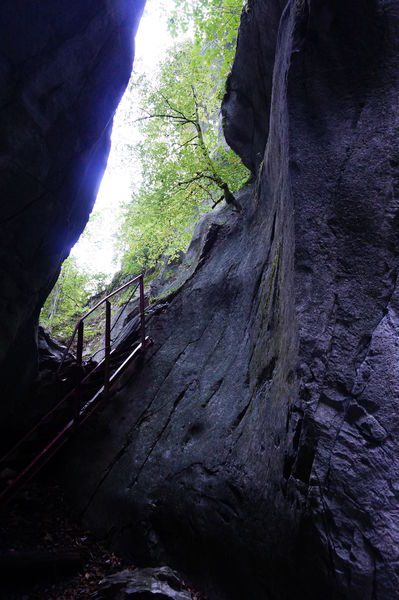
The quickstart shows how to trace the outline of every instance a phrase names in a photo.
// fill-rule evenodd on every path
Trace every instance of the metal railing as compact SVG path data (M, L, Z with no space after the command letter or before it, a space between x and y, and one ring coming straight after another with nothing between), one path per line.
M147 348L152 345L152 340L146 336L145 315L144 278L142 273L108 295L99 302L79 320L64 352L58 372L59 374L77 336L76 357L77 363L82 366L83 362L85 320L100 307L105 304L105 356L95 367L85 374L76 387L67 392L65 396L27 433L0 460L0 470L19 461L21 456L24 457L28 446L30 454L17 470L16 474L2 488L0 478L0 506L6 503L21 486L28 481L48 462L65 443L82 423L86 421L104 399L108 398L110 389L113 384L132 363L136 359L144 354ZM117 349L113 356L111 333L112 329L112 308L111 299L120 292L136 284L135 288L114 322L114 327L139 287L139 342L127 357ZM104 375L102 384L85 391L82 387L90 381L93 374L99 373L102 379L102 368ZM111 354L116 360L116 364L110 364ZM32 442L37 449L31 449Z
M144 283L144 275L140 274L109 294L100 301L83 316L78 321L68 344L64 351L58 371L60 373L77 335L76 356L77 365L81 366L83 362L84 336L86 319L90 316L103 305L105 305L104 361L103 359L104 371L104 393L108 393L110 382L110 363L112 340L111 341L112 323L112 308L111 299L122 291L136 284L136 289L139 288L139 305L140 325L139 330L140 348L144 349L146 345L145 308Z

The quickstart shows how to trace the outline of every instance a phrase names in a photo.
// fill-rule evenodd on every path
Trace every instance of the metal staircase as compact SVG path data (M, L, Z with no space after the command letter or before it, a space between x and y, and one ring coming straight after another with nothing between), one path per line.
M70 355L72 348L76 342L76 365L81 373L81 379L25 436L0 459L0 506L6 502L49 461L96 409L100 404L110 396L114 384L126 369L141 357L152 342L146 334L145 325L145 309L144 278L142 273L101 300L79 320L64 354L57 374L60 381L67 382L68 377L64 375L65 358ZM112 331L138 287L139 291L139 309L138 338L128 350L122 350L115 345L112 339ZM88 318L105 304L105 319L103 357L99 363L84 363L85 333L85 324ZM112 324L112 299L121 292L132 288L132 294Z

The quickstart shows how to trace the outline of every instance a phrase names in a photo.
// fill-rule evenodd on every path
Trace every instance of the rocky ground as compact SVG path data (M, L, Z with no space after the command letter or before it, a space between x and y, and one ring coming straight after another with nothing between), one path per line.
M74 520L64 499L60 488L54 479L47 477L31 484L21 492L12 504L4 510L0 516L0 551L3 556L18 556L22 554L31 556L31 566L16 568L13 573L2 573L3 583L0 597L9 599L44 598L61 600L89 597L96 589L100 580L110 573L126 565L117 557L110 553ZM48 552L65 555L69 554L77 556L76 563L71 565L61 565L54 570L50 568L43 573L41 567L35 564L36 558ZM5 569L0 566L1 572Z
M62 490L53 474L46 473L19 493L11 505L3 509L0 515L0 596L2 600L70 600L78 598L103 598L101 581L126 569L135 574L140 571L133 565L112 553L74 518L64 497ZM195 600L204 598L183 584L188 598ZM111 580L105 585L107 597L115 597L113 592L108 596ZM53 557L51 565L49 561L49 555ZM159 596L165 598L170 596Z

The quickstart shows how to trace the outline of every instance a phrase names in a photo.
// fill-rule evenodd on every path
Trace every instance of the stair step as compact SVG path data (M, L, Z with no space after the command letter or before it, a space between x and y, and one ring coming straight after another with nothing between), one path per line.
M0 502L6 502L18 488L35 474L55 453L69 437L79 423L73 420L74 415L79 411L83 422L93 412L103 397L105 363L95 366L90 374L82 370L83 380L79 382L73 390L69 384L65 386L66 396L46 415L42 419L33 430L29 433L0 460ZM129 357L135 360L140 354L139 345L128 350L110 355L109 372L110 377L117 373L117 378L129 363ZM152 341L146 338L146 348Z

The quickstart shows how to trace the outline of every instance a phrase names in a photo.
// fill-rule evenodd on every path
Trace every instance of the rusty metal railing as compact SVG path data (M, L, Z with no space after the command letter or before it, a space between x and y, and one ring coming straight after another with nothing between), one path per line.
M111 298L128 288L136 284L139 289L139 298L140 328L139 335L141 348L145 349L146 341L145 314L144 275L140 274L127 282L116 290L109 294L100 301L83 316L78 321L68 344L64 351L58 371L60 374L66 358L71 349L77 335L76 356L77 365L81 366L83 361L85 322L87 318L103 305L105 305L105 309L104 358L104 393L108 393L110 382L110 368L112 319L112 309Z
M40 419L38 423L15 444L7 454L0 459L0 507L7 502L20 487L34 476L58 451L82 423L86 421L104 399L108 398L110 389L132 363L145 353L146 349L152 344L152 340L146 335L145 314L144 276L140 274L101 300L79 320L64 352L58 372L59 374L77 335L76 358L78 364L82 366L83 362L85 320L101 306L105 304L105 356L91 371L85 374L76 387L72 389L45 415ZM112 305L111 300L118 293L136 284L139 289L139 342L126 358L126 352L113 354L111 334L112 330ZM87 390L82 389L96 374L100 375L99 383L94 382L95 388ZM9 471L10 464L14 472L7 481L2 480L1 474ZM111 364L111 356L117 360ZM117 318L115 324L123 312L124 308Z

